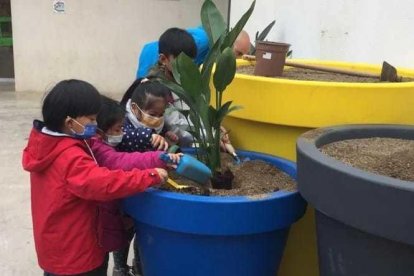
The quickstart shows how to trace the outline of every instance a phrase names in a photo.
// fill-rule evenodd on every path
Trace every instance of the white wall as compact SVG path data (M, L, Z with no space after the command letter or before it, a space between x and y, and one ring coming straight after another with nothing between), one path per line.
M414 1L410 0L391 1L387 0L314 0L310 1L300 0L257 0L255 10L246 29L253 39L256 31L264 28L275 18L276 23L267 40L290 42L294 58L308 58L373 63L380 63L385 60L398 66L414 68ZM251 0L232 1L230 21L233 25L251 3Z
M60 80L68 78L77 78L87 80L104 92L123 92L134 79L137 66L137 58L142 45L146 42L157 39L164 30L170 27L191 27L200 24L199 16L202 0L65 0L66 10L65 14L56 14L52 8L53 0L12 0L12 11L16 91L42 91ZM227 0L215 0L216 4L223 10L223 14L227 15Z

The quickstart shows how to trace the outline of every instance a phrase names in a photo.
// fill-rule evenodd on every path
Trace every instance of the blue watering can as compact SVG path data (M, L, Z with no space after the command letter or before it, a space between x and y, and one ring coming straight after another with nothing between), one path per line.
M190 155L185 154L180 158L180 162L177 164L176 173L180 175L196 182L201 185L206 185L211 177L212 177L212 173L210 169L206 165ZM166 162L172 162L167 153L160 154L160 159Z

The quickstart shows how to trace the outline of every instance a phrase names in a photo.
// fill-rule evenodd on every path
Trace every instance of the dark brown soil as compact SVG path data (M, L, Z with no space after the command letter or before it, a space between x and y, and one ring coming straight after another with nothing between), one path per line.
M239 165L234 164L233 159L228 154L222 154L222 168L229 168L235 176L233 182L233 189L229 190L215 189L208 187L204 190L198 185L192 181L179 176L173 172L169 172L169 176L179 184L184 185L189 185L190 188L178 191L167 186L163 186L162 189L191 194L204 195L230 196L239 195L251 196L254 198L266 197L266 194L280 190L295 191L296 189L296 182L289 176L272 165L263 161L255 160L246 161Z
M367 139L360 139L346 140L333 143L321 147L322 152L330 156L354 167L378 174L409 181L414 181L414 140L409 140L385 138L371 138Z
M361 77L350 76L342 74L323 72L308 69L292 68L286 68L283 73L283 75L277 78L296 80L318 81L335 82L341 82L374 83L380 83L379 77L378 79L373 78ZM237 68L237 73L247 74L250 75L254 75L254 65L250 65L246 66L241 66ZM414 81L414 78L403 77L402 82Z

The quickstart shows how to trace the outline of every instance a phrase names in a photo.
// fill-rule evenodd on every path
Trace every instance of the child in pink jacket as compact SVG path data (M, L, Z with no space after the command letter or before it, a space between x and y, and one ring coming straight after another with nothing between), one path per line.
M98 129L99 129L98 136L93 139L92 148L96 159L99 165L112 169L130 170L134 168L146 169L149 168L166 168L166 163L158 158L163 151L133 152L118 152L115 147L122 141L123 136L123 132L122 128L126 112L124 108L116 101L102 95L102 105L97 117ZM170 157L175 162L179 162L179 154L171 154Z
M163 151L133 152L118 152L115 147L122 141L123 135L122 127L124 122L125 114L125 109L116 101L102 95L102 105L97 117L98 130L98 135L92 139L92 150L99 165L111 169L121 169L127 171L137 168L141 169L160 168L167 168L167 164L159 158ZM134 231L132 221L123 215L118 201L101 203L99 207L98 232L98 240L101 246L109 252L125 248L129 248L129 244L133 237ZM114 275L127 275L124 267L117 267L117 263L126 263L126 259L115 262ZM180 154L169 154L174 163L178 163L180 159Z

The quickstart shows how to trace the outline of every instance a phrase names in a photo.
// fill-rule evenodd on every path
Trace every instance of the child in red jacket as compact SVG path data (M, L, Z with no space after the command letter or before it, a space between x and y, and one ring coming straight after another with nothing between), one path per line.
M23 153L23 168L30 172L33 228L36 249L39 265L45 271L45 275L106 275L106 252L98 245L96 229L97 202L117 199L143 191L150 186L162 184L167 179L168 175L164 169L159 168L142 170L134 169L130 171L116 170L111 170L97 165L89 145L89 139L96 134L96 116L100 108L101 103L100 94L93 86L86 82L77 80L66 80L58 83L45 97L42 108L43 122L35 120L29 139L28 144Z

